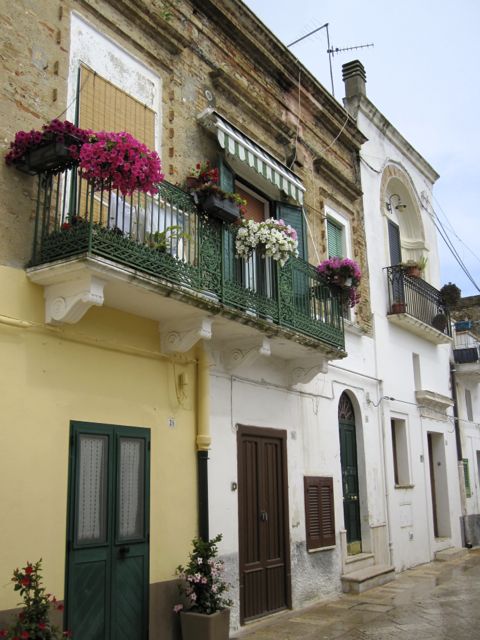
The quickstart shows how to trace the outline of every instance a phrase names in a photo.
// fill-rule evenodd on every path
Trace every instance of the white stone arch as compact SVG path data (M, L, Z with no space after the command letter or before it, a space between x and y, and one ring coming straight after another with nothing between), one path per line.
M422 218L420 198L408 173L397 163L389 162L384 169L382 177L380 192L380 208L385 217L385 228L387 234L387 219L391 220L399 226L402 252L402 261L406 262L410 260L417 261L421 258L428 255L428 250L425 243L425 230Z

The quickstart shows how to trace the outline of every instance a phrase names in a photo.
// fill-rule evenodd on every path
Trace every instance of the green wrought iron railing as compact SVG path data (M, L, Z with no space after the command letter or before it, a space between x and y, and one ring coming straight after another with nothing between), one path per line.
M95 188L81 177L75 168L57 174L47 173L39 174L33 252L31 265L35 266L82 255L101 256L187 289L204 294L212 303L231 307L323 342L337 349L344 350L344 333L341 296L339 292L332 290L320 280L314 267L301 259L290 258L284 267L279 267L277 263L256 253L246 260L235 255L236 227L200 214L190 195L166 182L161 183L155 197L136 191L132 196L124 197L117 191L99 186Z

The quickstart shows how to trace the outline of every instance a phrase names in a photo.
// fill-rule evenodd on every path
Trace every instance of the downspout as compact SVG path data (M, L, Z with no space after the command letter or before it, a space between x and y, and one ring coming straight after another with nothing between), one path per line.
M451 391L453 402L453 409L455 436L457 454L458 470L461 497L462 525L462 535L464 544L466 548L472 548L472 544L468 539L466 521L467 511L466 504L465 487L462 491L462 485L464 488L464 479L463 454L462 450L460 428L458 408L458 403L456 383L455 367L454 363L450 362L450 375Z
M209 359L201 339L197 346L197 434L196 438L197 456L198 505L198 515L199 537L206 541L209 539L209 516L208 493L208 454L211 443L210 424L210 390L209 367Z

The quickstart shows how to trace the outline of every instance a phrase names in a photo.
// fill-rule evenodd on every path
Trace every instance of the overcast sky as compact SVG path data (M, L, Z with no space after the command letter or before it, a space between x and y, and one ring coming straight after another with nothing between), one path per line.
M283 43L287 44L328 22L331 47L338 48L374 43L374 47L337 54L333 59L335 97L341 101L343 97L342 64L357 58L365 65L367 77L367 95L383 114L433 167L441 175L434 188L433 206L460 256L476 282L480 287L480 118L478 114L480 106L480 0L399 0L390 3L380 0L243 0ZM325 28L316 34L290 49L327 89L331 89ZM463 296L480 294L466 276L440 237L439 246L442 265L442 284L452 281L461 288Z

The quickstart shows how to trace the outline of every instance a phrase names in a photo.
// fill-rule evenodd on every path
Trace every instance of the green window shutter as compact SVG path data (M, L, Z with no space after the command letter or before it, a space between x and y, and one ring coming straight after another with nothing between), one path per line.
M296 230L298 238L298 247L299 257L307 261L307 248L304 216L303 215L303 208L279 202L275 202L275 217L278 219L283 219L285 223L291 226Z
M218 185L223 191L231 193L235 191L235 175L231 168L227 165L223 157L219 157L217 162L217 166L219 173L219 181Z
M343 257L343 231L342 227L336 224L329 219L327 219L327 231L328 251L329 257Z
M472 496L469 473L469 460L467 459L462 459L464 471L465 489L466 497L469 498Z

